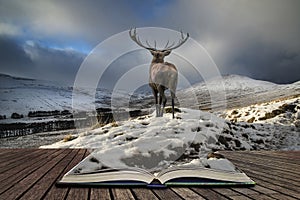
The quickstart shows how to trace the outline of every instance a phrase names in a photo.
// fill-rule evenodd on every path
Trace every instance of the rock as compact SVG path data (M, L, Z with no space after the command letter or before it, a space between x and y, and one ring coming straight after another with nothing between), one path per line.
M300 119L300 111L299 109L295 115L296 119Z
M218 159L225 158L223 155L218 152L210 152L212 153L208 153L207 158L207 159L214 158Z
M235 115L239 113L238 112L237 110L233 110L231 114L231 115Z
M249 119L248 118L247 123L253 123L255 119L255 117L253 117Z
M215 138L211 136L210 135L207 141L208 144L215 144L217 142Z
M276 117L276 116L281 114L284 113L284 110L280 109L275 109L277 110L274 110L270 113L266 113L264 117L259 118L259 120L265 120L270 119Z
M290 112L295 113L295 111L296 105L294 104L284 104L278 108L285 112Z
M220 135L218 139L218 141L221 145L222 143L227 149L229 146L229 145L224 136Z
M237 147L241 147L241 142L239 140L235 139L234 141L235 143L236 148Z
M300 128L300 120L297 120L294 122L295 126L295 127Z

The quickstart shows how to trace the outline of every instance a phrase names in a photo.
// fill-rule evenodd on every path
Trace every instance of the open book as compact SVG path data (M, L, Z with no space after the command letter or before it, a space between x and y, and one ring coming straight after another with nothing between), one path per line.
M244 173L235 168L233 164L228 160L224 158L222 163L228 164L234 167L230 170L215 169L209 165L209 168L201 166L173 166L155 173L151 173L144 169L131 167L127 168L114 168L108 167L100 163L100 161L92 155L89 155L77 165L67 173L63 177L57 184L62 185L95 186L95 185L102 186L145 186L154 187L177 186L215 185L240 185L251 186L256 183L252 180ZM97 166L96 168L92 169L91 165Z

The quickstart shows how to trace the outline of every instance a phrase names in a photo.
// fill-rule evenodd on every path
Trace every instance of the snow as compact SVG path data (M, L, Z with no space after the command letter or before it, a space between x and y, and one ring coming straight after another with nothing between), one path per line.
M180 108L182 112L176 114L176 119L172 119L171 114L166 114L162 117L157 118L154 114L139 118L107 125L103 127L83 132L74 140L67 142L60 141L51 145L43 146L40 148L82 148L95 149L97 158L103 163L108 166L127 167L158 168L162 168L173 163L176 159L176 164L193 162L197 159L201 159L202 164L206 162L204 158L209 151L222 150L247 150L270 149L300 149L299 127L282 125L274 123L269 124L265 122L261 123L232 122L223 119L211 113L185 108ZM229 169L229 165L223 164ZM215 164L211 160L210 164Z
M5 115L8 119L14 111L20 114L27 115L29 111L41 111L68 110L72 111L72 96L74 92L76 95L76 111L90 111L91 104L95 104L96 108L103 107L110 107L112 91L101 88L96 88L96 98L93 94L93 91L91 91L87 88L74 88L70 86L60 85L62 84L50 81L13 77L8 75L0 74L0 115ZM128 96L129 94L123 91L115 91L119 97L121 99ZM136 100L144 96L140 94L135 96Z
M299 119L300 103L300 96L298 97L292 98L267 102L264 103L254 104L250 106L247 106L236 109L230 109L223 112L223 116L227 119L233 121L245 122L250 121L257 123L261 122L266 123L271 123L275 124L275 123L283 125L295 126L295 122ZM275 116L264 120L265 116L273 112ZM279 112L277 115L276 112ZM279 114L280 112L284 113Z
M167 113L162 117L156 118L153 114L126 121L118 121L100 128L81 131L74 140L65 142L60 141L50 145L41 146L41 148L83 148L94 149L102 156L98 159L109 165L130 166L135 166L147 168L163 167L172 163L181 164L188 163L192 164L199 162L205 165L209 162L213 165L213 159L204 160L208 152L219 150L236 150L285 149L300 150L300 101L299 97L300 91L300 82L287 85L279 85L263 81L254 80L246 77L231 75L223 78L207 81L216 94L225 88L227 101L228 109L209 113L192 108L200 105L186 106L180 105L181 113L176 113L176 119L172 119L171 114ZM4 75L0 75L1 82L0 89L1 94L0 99L0 115L9 115L14 112L26 115L29 111L44 110L60 110L71 109L73 88L60 86L59 84L45 81L26 79L22 79ZM105 107L109 106L111 93L102 89L97 90L96 97L91 96L88 90L77 88L80 97L79 102L83 110L92 103ZM200 104L209 106L208 102L210 97L205 83L199 83L190 88L178 92L178 96L189 98L191 92L195 91ZM120 92L120 101L122 96L129 96L124 92ZM225 84L221 88L220 80ZM270 118L272 112L276 114Z
M222 77L210 79L205 82L201 82L196 84L191 87L177 92L177 96L183 100L181 101L188 103L184 107L188 107L195 108L199 107L203 109L211 109L218 110L227 108L242 107L258 103L262 103L271 100L275 100L279 98L288 97L295 95L300 95L300 81L296 82L292 84L275 84L270 82L252 79L247 77L236 75L230 75ZM189 104L187 99L194 93L196 94L198 101L198 105ZM222 99L222 95L225 95L226 97L225 101L217 100L218 94ZM216 101L215 105L211 105L209 101ZM210 95L213 94L214 96Z

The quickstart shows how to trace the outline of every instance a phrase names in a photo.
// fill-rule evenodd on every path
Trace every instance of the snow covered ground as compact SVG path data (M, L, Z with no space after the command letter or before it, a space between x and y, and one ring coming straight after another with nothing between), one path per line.
M207 153L208 151L221 149L244 150L267 149L299 149L299 106L300 82L284 85L279 85L263 81L254 80L249 78L235 75L230 75L221 80L211 80L207 83L199 83L190 88L178 92L179 96L188 98L191 92L195 92L200 105L179 105L182 112L176 114L178 118L173 120L168 113L162 118L156 118L152 115L108 125L98 129L85 131L75 135L76 139L68 142L59 142L42 148L58 148L63 147L86 148L98 148L109 157L114 154L120 159L125 159L129 164L133 157L140 159L143 164L145 159L152 160L173 160L178 158L182 160L196 158ZM51 82L18 78L0 74L1 82L0 89L1 93L0 100L0 115L7 114L8 116L13 112L27 115L28 111L39 110L61 110L71 108L72 87L63 87ZM205 84L209 84L215 93L225 89L228 110L219 110L213 113L205 112L197 110L198 106L209 107L209 93ZM98 90L95 99L83 90L79 90L81 94L92 101L83 101L83 105L95 102L99 105L107 106L110 101L110 92L105 90ZM139 99L140 105L154 106L152 97ZM219 87L222 80L224 87ZM275 99L279 101L271 101Z
M277 84L265 81L257 80L252 79L248 77L236 75L228 75L221 78L214 78L205 82L201 82L196 84L189 88L178 91L177 94L184 102L188 102L188 98L190 98L191 94L195 93L199 102L195 105L190 105L186 104L185 107L198 108L206 110L215 109L213 110L228 109L238 107L242 107L247 106L258 103L262 103L278 99L278 98L289 97L295 95L300 95L300 81L290 84ZM216 100L215 105L211 105L211 94L218 96L218 94L224 94L224 91L226 96L225 98L225 102Z
M258 123L236 122L229 121L210 113L197 110L182 108L180 113L176 113L176 119L172 119L171 114L165 114L164 117L156 118L154 114L127 121L120 122L109 124L103 127L83 132L75 139L67 142L62 141L49 145L43 146L40 148L86 148L95 149L101 157L101 161L109 165L125 165L130 166L134 165L145 168L162 167L171 163L176 160L177 163L198 162L201 157L205 156L209 152L219 150L248 150L271 149L300 149L300 127L296 124L300 110L300 98L295 98L286 101L295 106L291 118L289 108L277 118L262 120ZM272 105L269 103L265 108L265 113L280 105ZM293 123L286 124L282 123L283 119L294 119Z
M5 115L8 119L14 111L20 114L27 115L29 111L42 111L67 110L72 111L72 101L73 87L62 85L58 83L49 81L14 77L8 75L0 74L0 115ZM86 111L94 103L96 108L103 107L109 107L111 102L111 91L101 88L97 88L96 93L96 97L92 95L90 91L85 88L77 88L73 91L77 94L78 99L76 99L77 105L80 105L79 110ZM118 96L124 97L129 94L127 93L119 91ZM141 96L136 96L137 100Z

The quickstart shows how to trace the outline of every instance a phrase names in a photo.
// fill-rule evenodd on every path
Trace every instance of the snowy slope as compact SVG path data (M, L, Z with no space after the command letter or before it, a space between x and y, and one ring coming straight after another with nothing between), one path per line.
M225 121L221 118L209 113L196 110L182 108L182 113L176 113L176 119L172 119L171 115L167 114L160 118L154 117L154 114L127 121L110 124L98 129L83 132L75 139L67 142L61 141L51 145L41 147L43 148L87 148L98 149L103 162L113 165L121 165L125 163L130 166L133 162L140 167L150 168L156 166L161 166L170 163L175 160L185 163L201 157L210 151L223 149L230 150L279 149L300 149L299 127L285 125L272 123L255 124L240 122L233 123L229 121Z
M224 118L233 122L238 122L261 123L268 123L285 125L292 126L300 126L300 95L298 97L272 101L258 104L254 104L250 106L247 106L235 109L230 109L223 112L220 116L224 117Z
M42 81L30 79L26 79L13 77L6 75L0 75L0 79L1 83L0 87L0 91L1 95L0 98L1 105L0 103L1 114L9 116L11 113L16 112L25 115L30 111L43 110L47 111L52 110L57 110L70 109L71 101L70 103L71 93L71 89L67 87L62 87L56 84L49 81Z
M65 86L54 82L42 80L28 79L24 78L14 77L7 75L0 74L0 115L6 115L8 118L14 111L20 114L27 115L29 111L40 111L67 110L72 110L72 96L73 88L70 86ZM79 99L82 110L84 110L90 104L96 102L97 107L107 107L110 101L111 92L107 90L103 89L97 89L96 96L96 100L86 89L82 88L77 88L76 92L80 94L81 99Z
M219 105L227 105L227 108L240 107L257 103L266 102L278 98L300 94L300 81L293 84L279 85L264 81L255 80L250 78L236 75L229 75L219 79L213 79L206 82L199 83L190 88L178 91L177 96L182 101L180 106L177 101L177 106L184 107L207 109L211 109L210 94L207 85L216 95L225 88L226 102L219 102ZM10 116L13 112L17 112L26 116L29 111L45 110L43 111L60 110L72 110L72 87L63 86L58 83L47 81L29 79L21 78L0 74L0 115L5 115ZM90 104L95 102L97 107L106 107L110 106L111 91L103 89L98 89L95 98L83 89L78 89L82 99L79 103L84 111ZM135 97L131 97L132 103L129 105L138 109L152 107L154 101L147 84L135 92ZM190 103L191 93L195 93L199 103ZM125 92L119 92L126 96ZM120 97L120 101L124 100ZM223 85L219 83L223 82Z
M196 84L191 87L177 92L177 96L184 100L189 98L190 94L195 93L198 99L198 105L190 105L190 107L195 108L199 107L202 109L211 109L210 92L216 94L222 95L222 92L225 92L226 100L225 102L218 102L214 108L215 109L222 108L225 104L227 108L242 107L258 103L266 102L280 98L293 96L296 95L300 95L300 81L292 84L275 84L270 82L257 80L252 79L247 77L236 75L230 75L220 78L216 78L203 82Z

